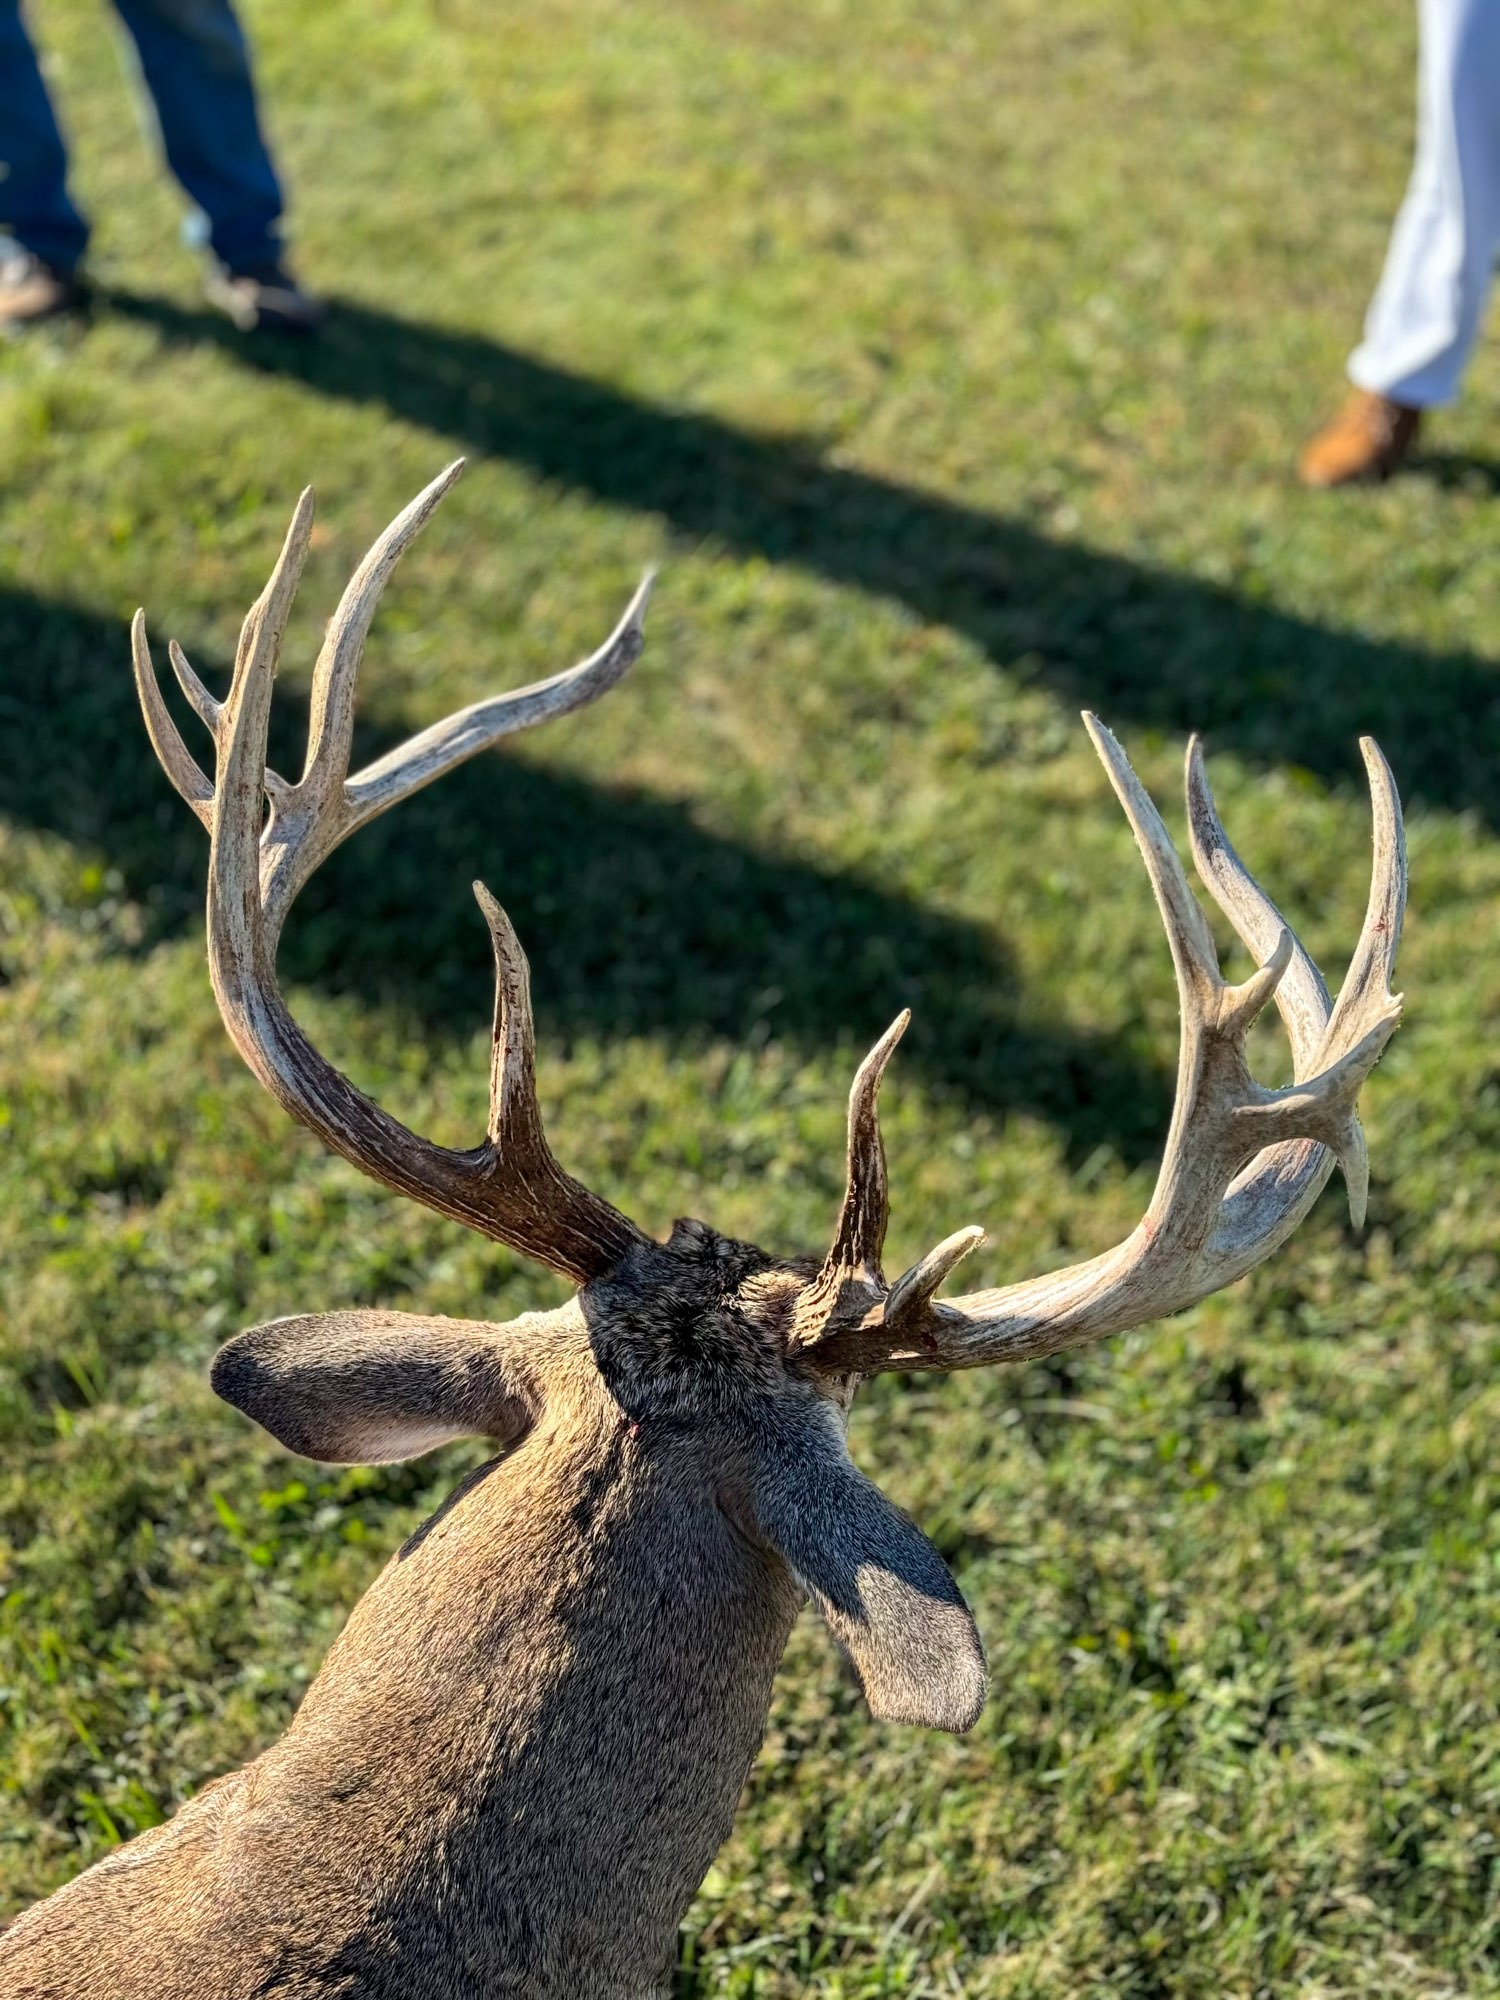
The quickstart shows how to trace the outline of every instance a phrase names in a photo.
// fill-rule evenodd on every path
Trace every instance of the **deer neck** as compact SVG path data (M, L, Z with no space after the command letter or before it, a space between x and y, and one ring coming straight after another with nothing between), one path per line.
M353 1613L287 1735L250 1769L220 1836L229 1874L254 1898L272 1892L283 1932L289 1911L305 1909L309 1952L338 1937L344 1966L400 1965L412 1996L480 1994L518 1980L527 1995L644 1996L667 1990L679 1924L730 1823L764 1728L774 1672L802 1597L784 1564L728 1521L689 1439L656 1439L606 1402L542 1431L474 1479L396 1555Z

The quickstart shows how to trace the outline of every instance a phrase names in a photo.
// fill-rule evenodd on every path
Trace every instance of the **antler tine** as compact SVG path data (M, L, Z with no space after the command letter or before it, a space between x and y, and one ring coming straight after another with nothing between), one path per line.
M210 693L191 665L177 640L171 639L168 646L168 655L176 677L185 696L211 735L217 738L222 706Z
M429 783L448 770L508 734L567 713L594 700L614 686L640 656L644 646L644 617L655 581L655 571L647 571L612 633L594 653L573 667L509 693L478 702L429 727L349 778L345 789L351 812L351 830Z
M356 683L369 630L382 595L395 566L464 471L465 460L457 458L404 509L377 538L348 583L323 641L312 676L307 755L299 787L320 801L336 793L347 776L353 729Z
M1270 898L1250 874L1223 829L1206 773L1201 738L1194 734L1187 747L1185 781L1190 839L1195 866L1206 887L1256 960L1264 962L1283 933L1290 941L1290 962L1276 990L1277 1003L1292 1046L1295 1074L1300 1077L1310 1073L1321 1045L1331 1009L1329 994L1318 968Z
M1158 810L1136 776L1115 736L1087 710L1082 719L1128 818L1147 869L1167 933L1184 1001L1190 988L1216 990L1221 982L1215 942Z
M536 1093L533 1026L528 961L505 911L482 883L474 882L474 892L490 932L496 968L496 986L488 1142L483 1150L486 1177L502 1203L505 1241L557 1267L562 1257L572 1269L594 1272L618 1262L641 1237L634 1224L562 1172L547 1143Z
M214 786L188 750L161 694L146 634L144 609L137 610L132 621L131 634L133 670L148 736L168 779L207 829L212 829Z
M484 729L407 781L368 788L355 813L343 783L352 726L353 680L376 600L391 566L457 475L455 466L405 510L367 557L345 597L318 665L308 761L301 782L290 786L265 767L269 714L278 649L309 542L313 509L311 489L301 496L272 576L243 623L230 693L221 708L177 653L173 659L185 691L216 737L217 783L212 787L187 752L163 704L138 616L134 630L134 658L147 725L167 773L211 831L208 910L209 967L224 1022L250 1068L285 1108L347 1159L385 1184L524 1252L582 1284L599 1275L646 1238L624 1216L562 1172L547 1147L536 1098L529 988L525 958L504 913L480 890L496 955L497 995L490 1137L477 1151L454 1152L415 1135L366 1097L318 1054L291 1018L275 982L275 943L291 900L316 865L356 825L488 739L603 691L639 653L640 592L633 607L635 636L601 669L598 658L542 687L488 705ZM562 685L565 693L550 703L545 689Z
M318 660L305 776L292 788L267 773L267 788L274 806L264 845L262 875L267 924L278 933L296 896L323 859L362 825L502 738L585 705L614 687L640 656L644 646L644 618L655 576L648 571L608 640L583 661L541 681L474 704L427 727L352 776L346 776L352 732L355 685L363 647L377 601L393 566L463 470L460 459L425 490L375 543L347 591Z
M919 1333L923 1318L936 1293L956 1266L984 1241L986 1232L979 1225L970 1225L944 1239L898 1279L886 1296L881 1323L883 1332L908 1328Z
M528 960L506 912L481 881L471 885L490 932L496 971L496 989L490 1097L489 1139L498 1156L530 1150L546 1151L535 1087L534 1034Z
M299 498L278 561L267 584L243 620L229 699L222 706L208 693L174 640L168 652L183 690L213 736L220 759L217 789L188 751L162 698L146 636L144 610L138 610L132 622L132 654L136 683L150 740L169 779L205 826L213 831L223 791L225 741L236 740L236 798L251 797L250 814L258 838L261 802L269 775L272 790L285 790L283 783L266 770L265 753L271 682L285 624L305 560L313 517L314 493L308 487Z
M1372 739L1361 739L1371 792L1374 850L1370 896L1362 932L1337 1002L1331 1003L1318 968L1302 953L1306 974L1294 992L1295 1016L1283 1009L1293 1047L1295 1076L1299 1081L1370 1045L1382 1046L1399 1018L1400 1000L1388 991L1407 893L1406 857L1399 799L1388 764ZM1308 1136L1267 1148L1231 1185L1204 1256L1205 1265L1223 1273L1220 1283L1230 1282L1293 1231L1326 1183L1336 1157L1345 1179L1353 1226L1363 1226L1368 1193L1368 1149L1352 1097L1347 1115L1322 1145ZM1220 888L1243 904L1252 897L1275 912L1235 854L1213 816L1219 846L1207 856L1214 873L1204 878L1239 928L1239 918Z
M888 1178L878 1113L878 1097L885 1070L911 1018L909 1009L903 1009L860 1064L849 1096L846 1192L832 1246L825 1260L824 1272L869 1273L878 1276L888 1219Z
M243 1056L261 1081L274 1090L256 1030L252 998L268 980L274 989L274 935L268 939L261 909L260 860L270 706L280 643L309 546L315 499L310 486L300 495L280 553L267 584L244 620L231 688L219 718L208 905L211 971L222 1014Z
M1135 830L1173 947L1182 1017L1177 1096L1160 1173L1146 1216L1125 1243L1085 1263L1001 1289L933 1302L935 1287L965 1248L965 1231L937 1247L881 1301L850 1300L844 1316L829 1315L815 1349L816 1363L836 1374L869 1373L888 1367L952 1369L1045 1354L1182 1310L1249 1269L1275 1248L1307 1212L1338 1156L1344 1163L1356 1225L1362 1219L1366 1167L1355 1105L1359 1089L1394 1027L1400 1006L1385 989L1406 888L1398 803L1388 769L1372 744L1366 751L1375 809L1376 855L1371 900L1359 949L1331 1020L1321 976L1224 838L1195 752L1189 752L1188 787L1196 853L1210 888L1263 964L1242 986L1224 985L1207 928L1159 818L1109 732L1085 719ZM1259 1008L1289 980L1294 983L1287 1012L1298 1046L1298 1080L1286 1090L1265 1090L1249 1073L1242 1042ZM1314 1032L1317 1057L1305 1059Z
M1328 1023L1327 1045L1344 1048L1371 1023L1399 1014L1400 997L1391 994L1389 984L1400 940L1407 890L1407 863L1401 807L1390 767L1373 738L1364 737L1360 744L1366 767L1371 796L1374 842L1371 890L1360 938Z
M820 1340L847 1284L852 1280L871 1288L883 1283L880 1262L888 1221L888 1177L878 1114L878 1096L885 1069L911 1018L909 1009L902 1010L858 1067L849 1095L846 1188L832 1243L816 1278L800 1297L791 1345L812 1346Z

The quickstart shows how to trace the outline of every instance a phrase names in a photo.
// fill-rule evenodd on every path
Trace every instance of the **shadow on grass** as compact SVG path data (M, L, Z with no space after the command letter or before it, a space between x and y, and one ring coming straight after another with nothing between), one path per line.
M1500 461L1488 456L1419 449L1409 460L1409 473L1425 476L1441 488L1492 496L1500 494Z
M1132 1163L1159 1151L1170 1099L1167 1048L1142 1060L1055 1023L1028 1019L1006 953L988 934L848 876L756 852L701 831L680 808L487 755L455 771L346 843L313 878L294 912L280 957L284 976L405 1008L427 1033L469 1035L487 1019L492 987L488 940L468 886L478 874L503 898L531 957L539 1032L545 1037L663 1034L687 1047L716 1035L752 1048L772 1038L812 1053L845 1036L866 1045L904 1004L916 1014L902 1053L935 1086L994 1109L1026 1109L1056 1124L1076 1159L1106 1142ZM150 913L152 935L193 933L201 926L206 837L157 769L136 708L125 625L0 588L0 735L24 752L0 758L0 815L59 833L109 859L127 895ZM273 716L272 764L299 768L307 707L281 689ZM392 739L365 733L359 755L377 755Z
M662 515L677 532L780 562L796 562L833 580L898 600L922 617L967 633L998 663L1041 680L1071 701L1098 708L1112 724L1211 732L1214 746L1265 764L1294 764L1334 782L1358 775L1357 736L1375 733L1392 759L1405 796L1447 809L1473 809L1500 826L1500 671L1473 654L1443 655L1316 626L1225 589L1051 541L1019 525L917 490L823 463L813 441L757 437L716 419L650 406L603 384L524 356L484 337L411 322L352 302L336 302L316 343L240 335L218 317L147 298L116 294L113 309L152 322L169 341L217 344L249 367L297 378L322 393L384 408L472 451L494 455L616 505ZM1457 483L1484 477L1485 467L1427 456L1426 470Z

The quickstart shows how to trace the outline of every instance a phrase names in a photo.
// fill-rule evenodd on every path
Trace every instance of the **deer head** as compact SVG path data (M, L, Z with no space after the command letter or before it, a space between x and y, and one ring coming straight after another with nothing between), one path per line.
M495 1325L368 1311L284 1319L239 1335L215 1359L214 1388L296 1453L331 1461L401 1459L466 1433L498 1437L509 1453L457 1494L371 1586L282 1742L148 1836L27 1917L2 1945L44 1994L198 1991L211 1962L237 1995L281 1967L288 1993L634 1995L665 1992L676 1927L725 1831L764 1723L772 1673L800 1601L810 1596L848 1654L877 1717L963 1731L985 1701L984 1654L969 1611L937 1551L849 1461L843 1423L859 1380L883 1370L954 1370L1041 1356L1182 1310L1248 1271L1287 1238L1340 1162L1359 1224L1368 1174L1355 1098L1399 1018L1389 987L1406 886L1399 805L1385 760L1365 742L1375 824L1375 874L1364 928L1338 1000L1224 836L1195 741L1187 756L1188 811L1197 870L1260 968L1231 986L1161 819L1108 730L1084 718L1142 852L1171 946L1182 1014L1177 1096L1158 1184L1139 1226L1106 1255L1008 1287L943 1298L939 1289L984 1233L964 1227L890 1282L881 1266L889 1200L876 1097L907 1017L896 1019L858 1070L849 1100L847 1193L822 1260L780 1257L687 1221L658 1243L554 1161L537 1108L527 962L503 909L476 884L497 967L489 1134L471 1151L451 1151L407 1130L332 1068L294 1023L276 987L275 946L290 903L322 858L372 816L503 735L595 699L639 654L646 584L600 652L566 674L456 714L349 776L355 674L383 582L459 472L453 466L391 524L348 586L315 668L306 766L295 784L266 768L267 723L278 647L308 543L313 501L304 493L270 582L245 621L228 699L215 702L174 644L172 665L216 748L213 782L187 751L160 697L139 616L133 650L147 727L168 776L211 834L207 935L213 985L228 1032L263 1085L336 1151L386 1185L537 1259L581 1288L567 1307ZM1276 1091L1255 1083L1244 1056L1247 1027L1274 997L1291 1040L1296 1081ZM131 1954L98 1943L99 1984L77 1985L78 1939L131 1936ZM62 1937L74 1970L40 1979Z

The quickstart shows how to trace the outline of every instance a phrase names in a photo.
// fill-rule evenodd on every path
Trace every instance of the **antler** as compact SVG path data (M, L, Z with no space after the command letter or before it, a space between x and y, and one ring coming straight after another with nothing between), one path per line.
M279 646L307 552L313 516L313 490L303 491L271 579L243 622L230 693L222 705L209 694L174 641L169 654L183 691L215 741L216 777L212 784L185 747L161 696L139 611L131 628L135 671L148 732L169 779L211 832L207 940L214 989L225 1024L251 1070L289 1112L365 1173L581 1282L599 1275L645 1238L633 1223L560 1170L546 1143L536 1097L528 966L509 920L481 884L474 887L492 937L497 979L489 1136L471 1152L452 1151L412 1134L321 1058L293 1021L277 989L274 954L291 902L321 861L357 827L503 736L591 701L617 682L641 653L648 575L605 645L581 664L552 678L471 706L430 727L351 777L348 773L357 674L373 615L391 570L462 471L461 459L428 486L377 539L344 593L314 668L307 754L302 775L294 785L266 767L267 730Z
M1401 1001L1388 991L1405 904L1406 868L1399 800L1389 768L1373 740L1362 739L1375 819L1372 889L1360 941L1336 1004L1310 957L1236 854L1220 825L1195 737L1187 755L1187 792L1193 852L1199 875L1261 965L1241 986L1223 982L1211 934L1159 815L1111 733L1085 712L1086 725L1135 832L1167 931L1177 976L1182 1030L1176 1100L1160 1174L1146 1216L1126 1241L1097 1259L1014 1285L935 1303L937 1287L984 1235L973 1227L946 1239L886 1291L877 1263L886 1221L884 1163L875 1122L875 1090L903 1016L867 1059L850 1099L850 1180L834 1248L805 1296L794 1337L819 1369L862 1374L887 1369L953 1369L1041 1356L1183 1310L1242 1275L1275 1250L1306 1215L1338 1160L1344 1170L1355 1227L1363 1223L1368 1183L1367 1151L1355 1108L1358 1091L1397 1024ZM1246 1030L1274 994L1292 1043L1294 1083L1271 1091L1253 1081L1243 1052Z

